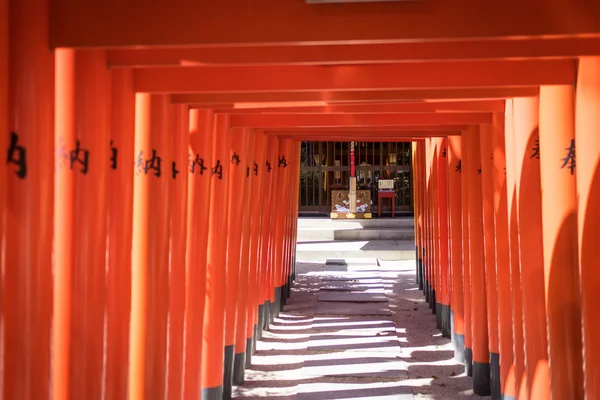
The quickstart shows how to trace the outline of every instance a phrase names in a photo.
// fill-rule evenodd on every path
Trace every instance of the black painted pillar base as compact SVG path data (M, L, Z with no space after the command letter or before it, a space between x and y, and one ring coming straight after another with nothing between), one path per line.
M432 309L432 314L436 314L437 309L436 308L436 293L435 289L431 289L433 290L430 290L431 296L430 308Z
M251 353L253 356L256 352L257 343L258 337L258 333L260 330L259 326L256 324L255 323L254 330L254 334L252 338L252 346Z
M263 311L263 330L264 330L268 331L271 320L271 309L272 311L271 303L268 299L264 304Z
M287 303L288 283L284 284L280 289L281 293L280 298L280 311L282 311L283 310L286 303Z
M286 298L289 299L291 296L291 292L294 282L294 280L291 274L288 278L288 283L287 288L288 290L286 294Z
M442 309L443 305L440 303L435 303L435 310L434 314L436 315L436 327L443 332L442 319Z
M260 340L262 337L263 329L264 331L265 321L264 304L260 304L258 308L257 331L256 329L255 334L255 338Z
M495 353L490 353L490 384L491 396L492 400L501 400L502 396L501 395L500 366L500 361L499 354Z
M423 293L425 297L426 301L430 300L429 299L429 286L428 281L425 277L423 280Z
M485 363L473 362L473 388L474 394L481 396L490 396L490 363Z
M423 290L424 286L422 269L422 265L423 263L421 258L418 258L417 263L417 281L419 289L419 290Z
M245 380L246 356L246 351L241 353L236 353L234 356L233 380L233 385L238 386L244 384Z
M281 287L276 287L274 290L274 300L271 304L271 316L270 322L272 323L274 320L274 318L278 317L280 309L281 299Z
M451 338L452 334L451 321L451 310L449 305L442 305L443 309L442 310L442 316L443 336L447 338Z
M251 367L252 363L252 356L254 355L255 351L255 335L251 338L247 338L246 346L245 367L246 369ZM254 332L256 332L256 326L255 324L255 328Z
M217 386L219 387L206 388L202 388L201 393L201 400L221 400L224 398L223 395L223 386Z
M473 376L473 368L472 353L472 349L470 348L465 347L465 353L464 351L465 357L465 362L464 364L465 368L465 372L467 376Z
M231 400L232 392L233 377L234 361L234 345L225 346L224 355L224 369L223 392L223 399Z
M454 353L454 359L459 362L464 364L465 362L464 334L459 334L454 331L454 327L453 318L454 315L452 311L450 311L451 317L451 332L452 332L451 336Z

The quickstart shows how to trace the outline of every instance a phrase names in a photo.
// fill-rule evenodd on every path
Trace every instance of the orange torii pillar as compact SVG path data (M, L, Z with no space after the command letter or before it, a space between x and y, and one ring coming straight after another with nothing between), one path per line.
M469 235L469 202L468 204L469 193L468 189L469 185L469 181L467 171L470 162L467 145L469 138L467 129L461 133L461 153L462 157L457 164L456 168L461 174L461 200L462 222L462 229L463 281L464 319L464 340L465 372L468 376L472 376L473 368L472 329L471 316L472 312L471 307L471 284L470 261L471 256L470 252Z
M278 156L280 153L280 142L278 138L274 136L269 136L268 143L268 150L266 163L267 171L270 181L269 202L270 208L264 212L268 229L266 233L266 257L263 286L264 290L265 305L265 329L268 329L270 324L275 317L277 306L275 302L275 281L276 277L275 268L275 258L276 242L275 238L276 232L276 223L278 212L278 188L281 184L277 166Z
M543 246L549 349L550 380L553 399L584 399L581 323L581 310L579 272L577 249L577 204L575 150L574 128L575 88L569 84L562 86L541 86L540 91L540 120L539 133L543 230Z
M291 180L289 171L292 169L290 165L290 158L294 142L290 139L284 139L279 141L279 151L276 168L277 172L276 176L277 178L275 203L276 217L275 223L274 282L275 310L275 316L278 316L284 304L285 290L285 285L287 284L286 269L285 247L286 239L286 229L285 229L288 213L288 193L287 189Z
M282 307L287 303L287 299L290 297L293 280L292 273L294 258L293 252L294 244L294 237L293 230L295 226L295 205L299 197L291 195L286 197L286 203L287 207L286 214L285 244L283 261L285 266L284 277L284 284L282 298ZM299 149L297 141L291 141L291 148L287 162L289 170L288 173L288 185L291 189L291 193L299 193L296 189L299 177L299 170L297 171L299 163Z
M513 99L508 99L506 103L505 118L505 138L507 197L510 261L512 309L513 355L515 387L505 389L505 394L514 391L518 399L527 399L524 345L522 295L521 286L520 251L517 211L516 180L516 165L514 115Z
M438 142L440 146L440 152L438 156L438 164L437 168L438 172L439 198L439 244L440 282L441 292L440 301L441 307L440 311L441 315L441 325L443 337L451 338L450 299L450 287L449 283L450 277L449 248L448 202L447 167L447 138L439 138Z
M253 194L253 190L255 187L255 181L253 171L255 148L255 134L250 129L246 129L243 134L248 137L248 145L242 149L240 156L243 160L244 174L246 182L244 186L242 215L242 237L240 263L239 294L238 295L236 332L234 356L233 385L240 385L244 383L244 373L246 366L246 359L248 351L248 347L252 347L252 336L247 336L249 325L253 328L254 324L252 313L251 303L249 295L252 285L254 284L253 277L251 282L251 263L250 258L251 252L250 248L252 231L252 217L253 204L258 201Z
M516 188L519 233L520 263L522 281L523 318L525 345L525 361L527 376L527 397L542 400L550 397L548 361L544 277L542 222L538 127L539 98L531 98L515 98L513 107L515 137L516 173Z
M238 298L240 287L240 270L242 234L242 225L239 220L243 218L243 211L245 200L245 190L247 181L245 161L242 155L248 155L249 136L243 128L231 128L230 153L228 159L223 161L229 163L228 216L227 230L226 275L226 285L225 334L223 399L230 399L233 381L233 371L235 348Z
M269 328L271 320L271 303L270 278L271 256L272 248L271 244L272 226L271 221L273 216L272 201L275 183L275 173L273 170L273 160L276 160L279 146L277 137L273 136L266 136L266 143L264 161L259 167L259 173L264 174L262 206L262 214L260 248L259 273L259 282L258 287L260 292L259 297L259 332L258 339L262 338L262 331Z
M105 388L106 398L127 398L127 391L129 354L129 333L131 302L131 265L133 206L133 175L135 132L135 94L133 90L133 71L129 69L116 69L111 72L112 76L112 126L110 132L110 159L108 177L110 184L108 195L108 254L106 292L106 347Z
M433 203L433 184L432 171L433 159L432 139L426 139L426 192L427 200L426 204L427 210L426 257L426 267L427 271L426 288L426 297L430 307L435 312L435 286L434 267L433 232Z
M432 265L433 269L434 282L433 287L433 312L436 316L436 325L438 329L442 330L441 311L441 300L442 296L441 279L440 246L440 203L439 190L438 167L441 149L437 138L432 138L432 173L431 177L432 189L432 228L433 235L432 239L433 261Z
M165 393L167 386L167 324L169 316L169 293L170 203L169 184L171 179L170 150L171 145L168 133L168 96L143 93L136 93L134 184L133 236L132 261L132 292L129 364L129 399L144 399L155 393Z
M299 202L299 198L295 196L292 197L293 205L293 214L292 241L292 262L291 281L292 285L296 278L296 256L297 242L298 230ZM293 176L295 176L295 193L299 193L300 187L300 178L301 162L300 158L301 150L301 142L297 140L295 153L297 158L295 165L295 171Z
M254 148L251 165L252 189L251 228L249 274L248 309L249 317L246 335L247 344L246 351L246 367L251 366L252 355L254 354L257 337L262 331L262 317L259 318L262 312L262 304L259 300L260 294L259 284L260 270L260 252L262 225L262 214L264 198L263 196L266 178L263 166L265 161L266 145L265 136L263 132L254 130Z
M418 141L418 165L419 199L420 206L419 210L420 216L420 262L419 266L420 280L419 289L425 293L426 289L425 283L426 279L426 271L425 254L426 242L425 238L426 232L426 218L427 214L426 205L426 192L425 175L426 171L425 148L426 144L425 140Z
M451 327L452 340L454 351L454 358L460 362L465 362L464 355L464 314L463 281L462 265L463 261L462 252L462 221L461 198L461 176L459 163L461 159L461 136L448 136L447 155L448 202L449 222L450 266L452 273Z
M9 65L9 20L8 16L9 12L8 4L8 0L0 0L0 99L0 132L5 132L0 135L0 151L4 151L4 149L9 149L9 137L4 135L9 133L8 120L8 111L9 83L8 69ZM0 243L4 243L5 228L4 219L5 221L6 183L6 164L0 161ZM2 249L0 249L0 268L4 268L4 255ZM0 280L0 298L4 298L4 286L2 280ZM4 314L0 309L0 315ZM2 390L0 390L0 397L2 394ZM0 375L0 380L4 377Z
M490 375L486 297L486 289L484 243L483 237L484 233L482 219L483 214L482 203L482 174L480 143L480 126L471 126L468 130L467 155L469 160L466 172L468 181L469 231L469 247L470 255L469 259L471 287L471 317L473 364L473 389L475 394L486 396L490 394Z
M5 220L4 245L0 250L0 261L4 271L2 305L4 345L1 397L8 399L36 399L47 398L51 390L51 339L53 282L52 265L54 174L54 55L48 47L49 17L48 12L49 2L45 0L10 1L8 13L10 46L7 58L2 59L0 63L8 62L8 130L0 132L3 165L2 174L6 173L6 202L3 211Z
M57 301L54 306L55 315L63 315L60 333L64 335L61 341L62 348L66 353L55 353L55 360L61 364L60 379L55 382L57 398L80 398L85 397L100 398L103 392L104 342L104 331L106 300L107 176L110 162L111 94L111 75L107 69L105 52L94 50L60 50L57 54L56 163L57 188L64 187L64 192L57 190L55 200L57 219L55 223L55 234L62 239L56 242L57 254L54 265L61 270L65 280L56 283L63 291L60 296L66 301ZM60 237L61 231L68 233Z
M206 298L208 238L209 234L209 219L207 215L210 205L211 182L213 161L214 125L214 110L205 110L191 109L189 118L188 191L187 214L188 230L186 250L186 292L185 337L184 399L197 397L201 390L201 373L204 315Z
M167 163L170 184L171 204L171 214L170 275L169 280L170 284L169 331L168 364L168 390L167 399L181 399L183 395L184 361L184 339L186 292L186 253L188 218L187 213L189 169L188 165L189 139L189 111L187 106L178 104L170 105L168 133L172 142L172 157Z
M227 277L226 270L228 233L227 229L228 221L228 203L231 153L231 139L229 115L223 114L216 114L215 121L212 158L213 162L209 170L212 175L211 182L209 216L209 228L207 262L207 277L202 350L202 391L201 396L203 400L222 399L223 395L223 385L225 334L225 324Z
M494 217L496 254L498 301L499 371L500 390L502 398L515 398L515 382L514 378L512 320L510 260L508 229L507 194L506 181L505 132L504 116L499 113L494 113L492 123L493 174ZM497 368L495 361L491 360L491 369ZM496 378L492 369L492 379Z
M428 251L429 213L428 205L429 201L428 196L427 178L428 174L428 165L427 161L428 157L428 151L429 147L427 138L421 142L420 149L420 162L421 168L420 172L421 192L421 201L423 220L421 240L422 242L422 282L423 286L422 288L426 301L429 301L428 268L428 256L427 251Z
M600 398L600 345L598 341L600 334L600 322L597 317L598 288L600 287L600 272L598 268L600 261L597 245L600 234L600 173L600 139L598 132L600 125L600 116L597 111L600 100L600 57L581 57L579 61L579 66L576 97L575 140L577 151L577 165L578 217L579 260L581 281L584 360L585 382L585 393L588 399Z
M498 315L496 256L494 206L494 190L493 186L494 174L492 124L485 124L480 126L481 131L480 142L482 199L484 239L486 299L488 332L488 339L490 371L490 392L492 399L499 400L501 395L500 387L499 364Z
M419 142L412 142L412 149L411 156L413 191L415 239L416 265L415 264L416 272L416 281L419 286L419 289L422 289L422 282L420 272L420 267L422 263L420 239L422 229L421 224L420 196L419 171L420 166L418 154L419 150Z

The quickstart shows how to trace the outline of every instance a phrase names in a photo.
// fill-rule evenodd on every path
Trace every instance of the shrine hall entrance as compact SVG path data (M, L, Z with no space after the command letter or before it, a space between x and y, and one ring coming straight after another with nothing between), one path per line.
M364 200L374 218L378 213L378 188L380 179L393 180L394 184L396 214L413 211L411 158L411 143L399 142L308 142L304 141L301 145L301 159L299 205L299 215L329 215L338 206L333 198L350 189L351 163L353 147L356 182L356 190ZM391 216L391 199L384 199L382 203L381 216Z

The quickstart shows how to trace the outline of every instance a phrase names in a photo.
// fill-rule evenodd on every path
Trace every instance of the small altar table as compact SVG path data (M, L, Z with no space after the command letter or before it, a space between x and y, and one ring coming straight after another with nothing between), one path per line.
M395 190L391 189L393 190L378 190L378 216L380 219L381 215L381 199L384 198L389 198L391 199L392 211L392 218L394 218L395 214Z

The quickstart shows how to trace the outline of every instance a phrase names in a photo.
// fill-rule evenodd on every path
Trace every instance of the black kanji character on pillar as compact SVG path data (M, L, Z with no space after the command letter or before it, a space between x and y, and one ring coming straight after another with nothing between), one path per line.
M259 166L254 160L254 166L253 171L254 169L254 175L257 176L258 176L258 170Z
M145 161L144 168L144 173L147 174L149 170L155 170L154 175L157 177L161 177L161 164L162 160L161 157L157 156L157 153L155 149L152 149L152 156L150 159L146 159Z
M270 172L271 172L272 167L269 161L267 159L266 163L267 171Z
M144 167L142 164L142 159L143 151L140 151L134 163L135 169L135 174L138 175L144 172Z
M80 140L76 140L76 146L74 150L70 151L70 168L72 171L75 162L79 162L82 166L81 171L85 176L88 172L89 156L89 150L81 148ZM79 157L82 156L82 158Z
M212 174L218 176L218 179L222 179L223 175L223 167L220 162L220 160L217 160L217 162L215 166L212 171Z
M284 168L286 168L288 164L287 165L287 161L285 155L283 156L278 158L278 167L281 167L283 165Z
M250 168L251 167L247 166L246 171L246 177L249 177L250 175Z
M232 154L231 164L233 164L235 162L236 165L239 165L240 161L239 155L236 155L238 154L234 152L233 156Z
M176 179L177 174L181 173L179 172L181 171L177 170L176 163L175 161L172 161L172 178L175 179Z
M461 172L461 167L462 159L459 159L456 166L455 172Z
M478 174L481 174L482 173L482 169L481 164L479 168L477 171Z
M534 157L538 159L540 158L539 151L539 140L536 139L534 142L534 146L532 149L533 152L530 158L534 158Z
M567 165L569 169L572 176L573 174L576 166L575 153L575 143L574 139L571 139L571 142L569 147L565 149L567 153L566 157L562 159L563 163L563 164L560 169L567 167Z
M190 162L190 171L192 174L195 173L196 166L200 167L199 168L200 175L203 175L204 171L208 169L204 164L204 159L199 156L199 154L196 154L196 156L195 160Z
M118 165L118 158L117 160L118 154L118 149L113 145L114 143L112 139L110 142L111 150L112 154L110 158L111 164L111 169L116 170Z
M7 152L7 164L13 164L17 166L15 173L20 179L25 179L27 175L27 168L26 149L22 146L18 144L19 137L15 132L11 132L10 145Z
M447 151L445 147L442 152L442 157L445 158L447 157Z

